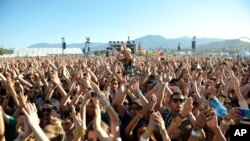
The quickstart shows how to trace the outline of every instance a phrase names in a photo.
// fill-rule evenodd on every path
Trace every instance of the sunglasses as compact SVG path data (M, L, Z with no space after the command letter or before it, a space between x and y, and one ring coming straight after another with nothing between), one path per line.
M43 108L43 112L45 112L49 113L53 110L56 110L56 108L54 107L50 109L48 108Z
M45 112L49 113L54 109L43 109L43 112Z
M173 99L171 100L175 103L180 102L178 103L182 103L186 100L184 99Z
M124 101L123 105L129 105L129 103L125 102Z

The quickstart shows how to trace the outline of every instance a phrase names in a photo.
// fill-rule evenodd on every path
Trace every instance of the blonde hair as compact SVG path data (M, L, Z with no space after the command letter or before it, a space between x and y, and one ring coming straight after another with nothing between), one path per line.
M48 125L44 127L44 130L45 134L50 134L49 138L50 140L51 141L59 141L64 140L65 136L65 133L61 125L61 120L57 118L53 118L51 121L51 124Z

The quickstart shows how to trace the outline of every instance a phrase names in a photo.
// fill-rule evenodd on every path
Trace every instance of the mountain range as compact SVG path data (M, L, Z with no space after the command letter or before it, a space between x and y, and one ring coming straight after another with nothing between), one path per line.
M148 35L132 40L136 42L137 47L140 43L140 46L146 50L148 50L158 48L173 49L177 49L177 48L180 43L180 48L183 49L190 49L192 45L192 41L193 39L194 38L185 36L180 38L168 39L160 35ZM198 50L219 49L240 48L244 48L248 50L250 50L250 42L246 42L239 39L229 40L214 38L197 38L196 36L196 49ZM61 43L54 44L44 43L38 43L36 44L30 45L29 48L61 48ZM109 43L102 43L94 42L90 44L90 47L92 51L101 50L105 50L109 45ZM85 43L69 43L71 44L67 44L67 48L83 48L85 47Z

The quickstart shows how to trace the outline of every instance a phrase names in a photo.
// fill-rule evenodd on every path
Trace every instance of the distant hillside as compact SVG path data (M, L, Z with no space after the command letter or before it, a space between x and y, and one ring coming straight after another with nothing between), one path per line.
M181 49L189 48L188 49L192 48L191 47L192 39L194 38L190 37L183 37L171 39L168 39L160 35L149 35L134 39L138 47L139 43L140 43L143 48L147 50L152 49L158 48L163 47L161 48L177 49L179 42ZM231 45L231 49L233 47L244 47L249 48L250 43L241 41L242 40L227 40L212 38L198 38L197 36L196 40L196 44L197 50L206 50L214 48L229 48ZM42 43L37 43L39 44L34 44L29 46L29 48L48 48L46 47L55 48L61 48L61 43L56 44ZM108 40L107 43L95 43L90 44L91 51L102 50L106 49L107 46L108 48ZM68 45L67 43L67 48L84 48L85 44L83 43L69 43Z
M177 49L179 42L181 48L190 48L193 38L191 37L183 37L172 39L167 39L162 36L158 35L148 35L143 37L135 39L135 42L138 44L140 42L143 48L148 49L152 48L157 48L161 47L164 48ZM222 39L208 38L196 38L196 44L197 46L206 44L218 41L222 41Z
M238 40L227 40L215 42L203 45L197 47L198 50L210 50L215 49L226 50L230 50L236 48L241 49L245 49L250 50L250 44L249 42L245 42L237 39Z

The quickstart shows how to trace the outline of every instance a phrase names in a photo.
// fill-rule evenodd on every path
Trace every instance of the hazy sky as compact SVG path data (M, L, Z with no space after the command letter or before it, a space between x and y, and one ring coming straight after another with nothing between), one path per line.
M244 36L250 37L250 0L0 0L0 47L9 48L26 47L32 44L44 42L51 43L61 43L61 37L65 37L66 43L78 43L85 42L85 37L89 36L92 42L101 42L105 43L111 40L118 41L126 41L128 36L133 39L147 35L161 35L167 38L174 38L184 36L210 37L235 39Z

